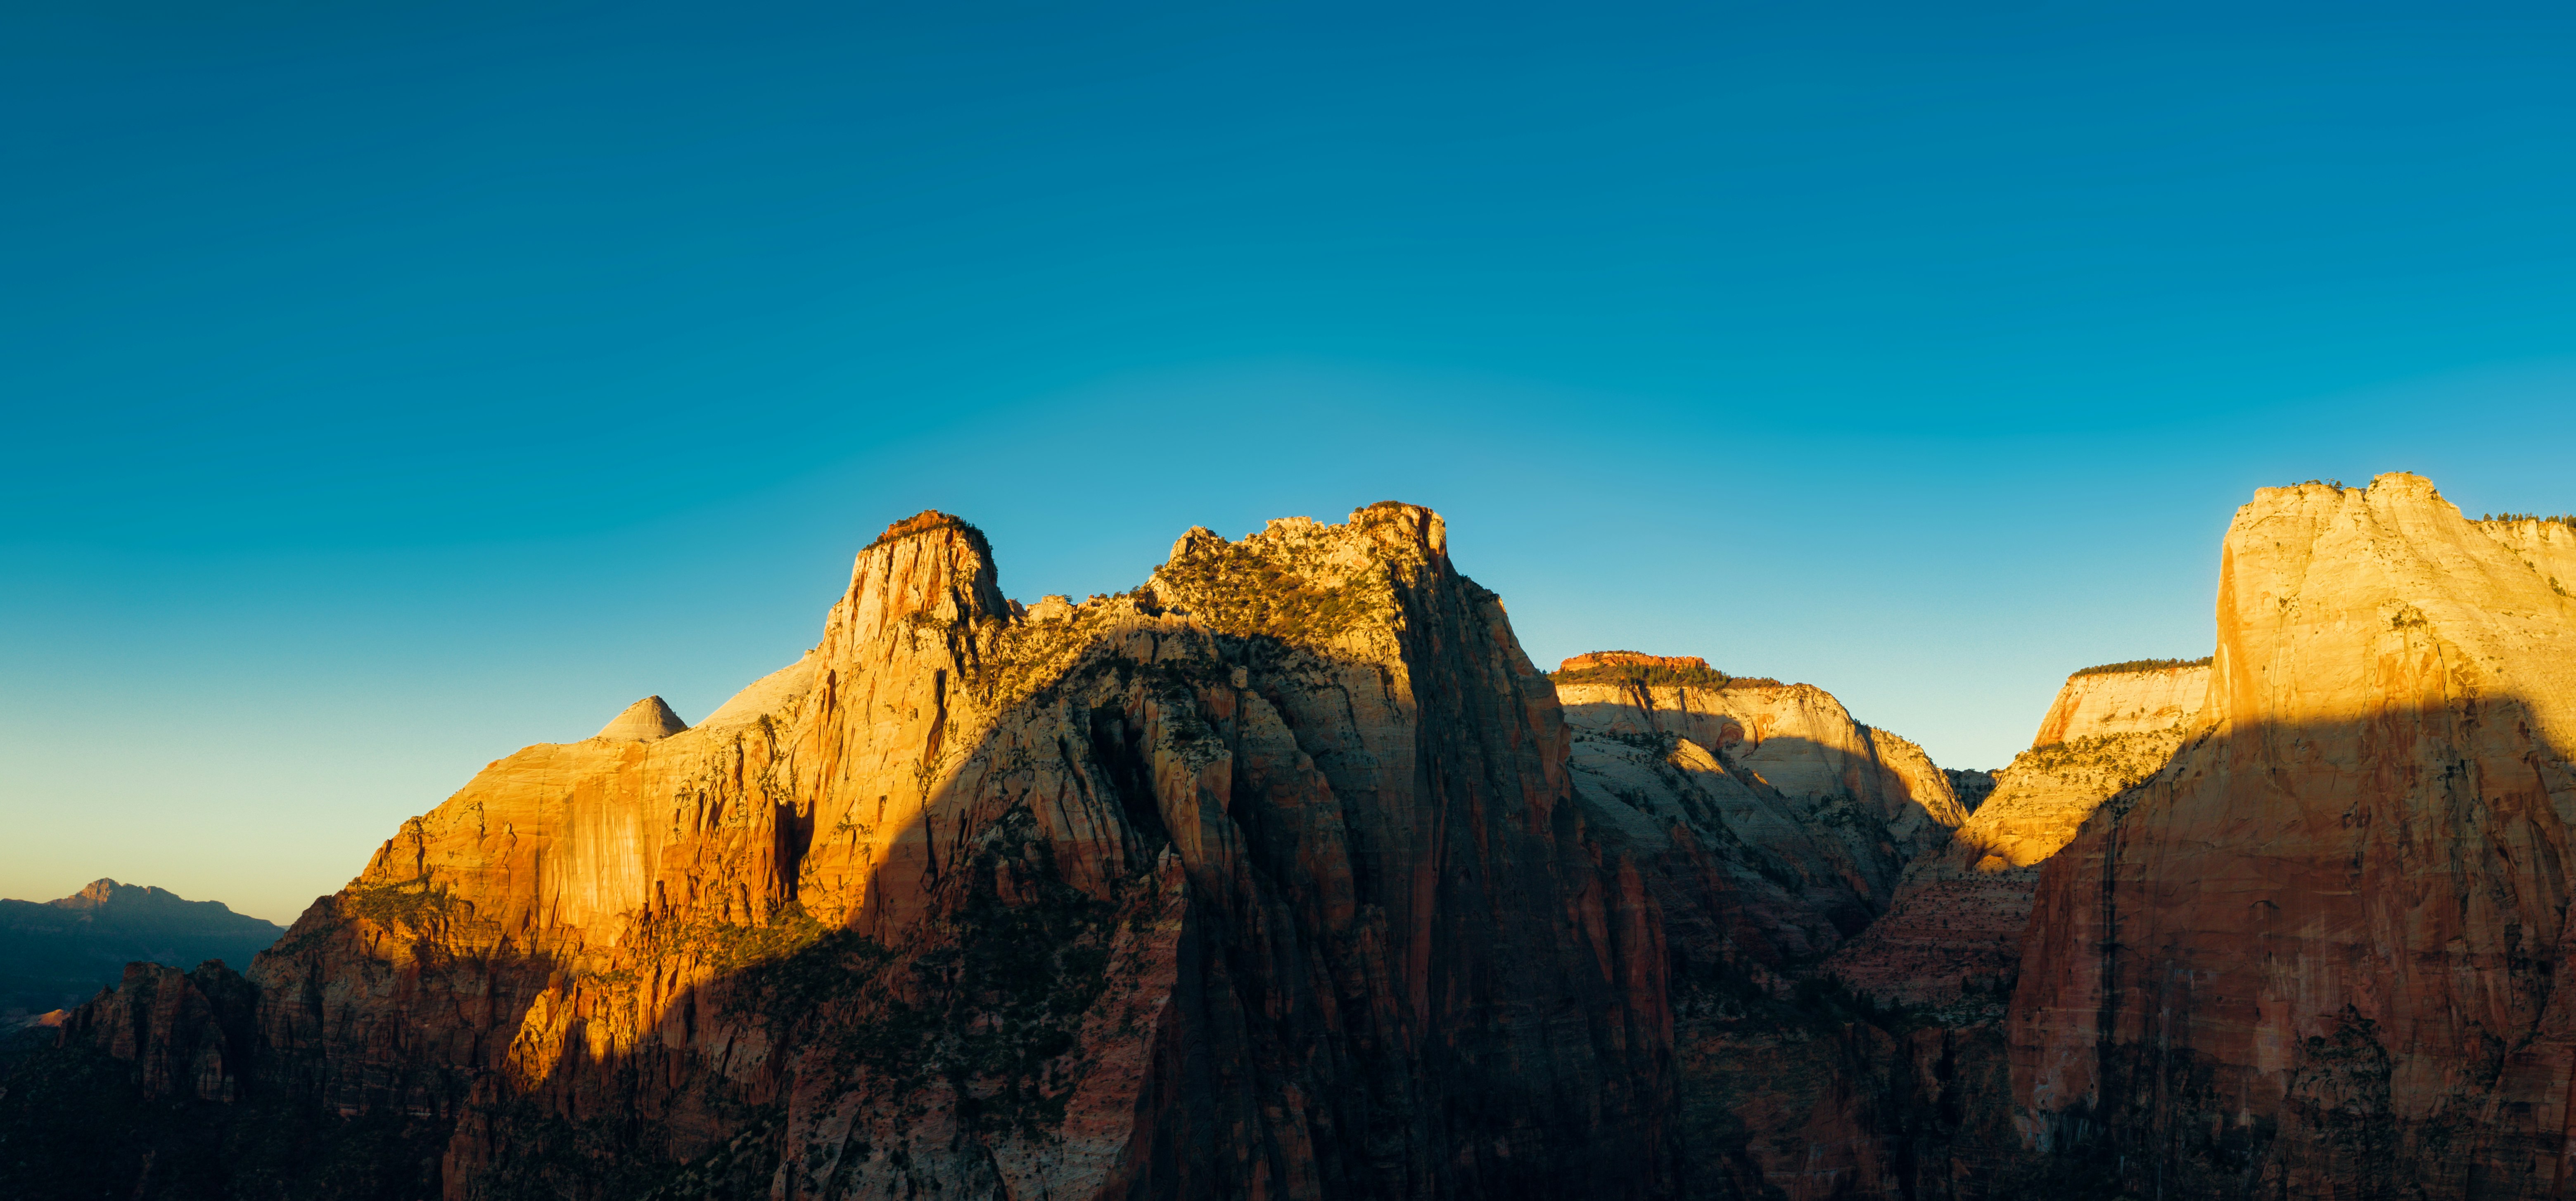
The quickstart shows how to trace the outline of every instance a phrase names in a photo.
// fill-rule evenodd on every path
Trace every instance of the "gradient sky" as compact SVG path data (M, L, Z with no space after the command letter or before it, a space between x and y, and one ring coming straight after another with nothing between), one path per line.
M109 1L0 10L0 893L48 899L104 874L286 921L488 761L528 743L579 738L648 692L693 718L813 642L854 551L889 521L935 505L983 525L1014 597L1132 587L1193 523L1229 534L1394 497L1442 509L1460 567L1503 594L1534 659L1627 646L1820 685L1951 766L1998 766L2025 743L2064 674L2102 660L2208 652L2219 535L2256 486L2414 469L2470 511L2576 509L2576 11L2559 6L1793 5L728 5Z

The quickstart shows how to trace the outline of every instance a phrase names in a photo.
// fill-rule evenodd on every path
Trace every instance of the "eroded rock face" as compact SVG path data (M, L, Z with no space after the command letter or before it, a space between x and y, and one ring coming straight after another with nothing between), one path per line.
M186 1098L216 1102L235 1101L254 1054L253 991L243 978L219 961L210 961L189 972L150 962L129 963L121 983L68 1015L60 1024L63 1043L89 1048L132 1065L133 1083L146 1100Z
M2263 491L2237 515L2225 542L2208 725L2148 782L2109 803L2045 866L2009 1022L2015 1091L2026 1138L2062 1163L2098 1166L2098 1185L2203 1197L2557 1196L2569 1178L2567 1101L2576 1051L2576 996L2568 988L2569 820L2575 816L2576 608L2535 559L2556 542L2467 521L2418 476L2386 475L2364 490L2315 485Z
M2207 661L2192 664L2157 667L2140 670L2092 669L2068 677L2031 742L2034 748L2133 733L2160 733L2191 723L2205 706L2210 677Z
M1716 923L1690 939L1712 954L1770 968L1818 956L1867 926L1888 904L1906 862L1943 843L1964 818L1945 777L1913 743L1861 724L1822 688L1761 682L1711 687L1561 682L1557 692L1573 735L1570 764L1574 782L1595 822L1642 858L1675 861L1657 878L1678 891L1664 898L1667 923ZM1567 661L1567 673L1586 661L1633 663L1649 657L1615 652L1627 657L1580 656Z
M1893 1003L1955 1007L1958 1019L2001 1014L2003 995L2013 984L2042 864L2075 838L2083 823L2110 798L2154 775L2200 725L2210 678L2208 666L2171 666L2132 671L2084 671L2068 678L2055 699L2032 748L1992 775L1991 790L1945 846L1913 859L1885 916L1835 954L1830 966L1835 976L1866 995Z
M1600 667L1623 666L1647 667L1686 672L1707 672L1711 670L1705 658L1696 656L1659 656L1630 651L1602 651L1575 655L1562 661L1558 669L1560 673L1581 672Z
M1811 688L1735 679L1677 657L1596 658L1554 687L1523 659L1498 602L1450 566L1436 515L1375 505L1338 526L1291 519L1238 542L1193 529L1137 592L1020 607L1000 597L981 535L938 513L900 523L863 552L816 648L687 729L658 705L586 741L513 754L404 829L239 979L148 968L67 1019L63 1041L94 1053L0 1099L27 1122L104 1071L142 1091L154 1113L233 1113L224 1138L272 1152L225 1187L249 1195L500 1197L2265 1197L2545 1197L2565 1192L2576 1043L2569 822L2576 817L2576 561L2564 522L2467 522L2419 478L2387 475L2367 489L2268 489L2240 512L2224 547L2216 656L2208 667L2079 674L1973 816L1928 759ZM83 1195L161 1195L151 1148L113 1163ZM313 1133L337 1162L265 1133L323 1107L377 1142ZM389 1162L377 1185L331 1193L350 1167Z
M1675 1018L1684 1195L1897 1196L1916 1182L1902 1126L1946 1084L1916 1077L1918 1055L1930 1066L1957 1058L1937 1037L1924 1047L1824 1008L1787 1000L1811 965L1883 913L1909 860L1943 846L1964 818L1945 776L1913 743L1857 722L1830 694L1811 686L1730 680L1699 661L1616 652L1569 659L1559 674L1559 695L1574 737L1569 762L1577 794L1600 841L1634 862L1662 914ZM1656 685L1642 672L1625 682L1580 682L1588 669L1612 665L1704 676L1706 685ZM2000 1097L2000 1072L1989 1071L1965 1090Z
M818 647L688 729L650 698L591 739L512 754L389 840L347 890L318 902L256 967L262 1083L355 1115L397 1111L448 1124L442 1175L447 1196L927 1196L1088 1197L1651 1196L1670 1188L1671 1031L1659 926L1634 856L1593 835L1564 768L1569 735L1549 684L1522 656L1497 600L1451 567L1436 514L1388 503L1329 526L1297 518L1235 543L1196 529L1137 593L1022 611L1001 596L982 536L938 513L900 523L860 555Z
M641 699L612 719L594 738L611 741L654 741L684 731L688 727L658 695Z

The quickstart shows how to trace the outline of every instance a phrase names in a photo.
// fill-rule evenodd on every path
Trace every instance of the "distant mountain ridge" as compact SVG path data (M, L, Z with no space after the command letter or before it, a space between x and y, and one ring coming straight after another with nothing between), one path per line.
M220 901L190 901L164 889L101 878L68 897L46 902L0 899L0 1020L72 1006L121 979L126 962L146 961L189 967L212 958L240 968L285 933L283 926L232 911Z

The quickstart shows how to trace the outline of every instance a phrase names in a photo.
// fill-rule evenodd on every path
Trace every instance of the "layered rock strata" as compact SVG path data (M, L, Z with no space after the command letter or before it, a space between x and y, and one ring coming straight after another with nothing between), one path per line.
M980 535L936 513L898 524L864 553L818 647L688 729L656 702L583 743L525 749L404 830L249 972L146 970L71 1016L45 1073L17 1072L0 1091L0 1192L161 1197L1434 1196L2540 1198L2568 1191L2576 1046L2569 823L2576 818L2576 611L2566 522L2464 519L2417 477L2263 491L2227 534L2213 662L2080 674L1972 816L1954 780L1814 689L1730 678L1695 661L1620 653L1547 681L1522 659L1497 602L1449 566L1436 516L1376 505L1338 527L1286 521L1236 543L1194 530L1136 593L1019 607L999 597ZM1939 898L1954 885L2000 896L1985 909Z
M2153 778L2109 803L2045 866L2009 1022L2017 1117L2030 1144L2089 1188L2203 1197L2559 1197L2571 1183L2568 1103L2576 1069L2576 970L2569 961L2570 819L2576 819L2576 607L2536 559L2556 538L2468 522L2423 479L2399 473L2357 490L2317 484L2263 491L2235 517L2224 546L2207 725Z
M446 803L403 826L345 891L319 901L254 968L258 1046L251 1088L314 1099L342 1116L402 1115L412 1136L437 1140L445 1196L1095 1197L1654 1196L1672 1188L1670 1027L1659 926L1640 863L1593 834L1564 766L1569 734L1548 682L1521 654L1498 601L1452 568L1436 514L1386 503L1331 526L1287 520L1238 542L1193 529L1137 592L1022 611L999 594L988 545L970 526L932 512L896 525L861 554L817 648L688 729L651 697L583 743L534 746L492 764Z
M1667 937L1759 970L1816 958L1866 927L1888 904L1907 861L1944 843L1966 817L1943 774L1914 743L1857 722L1831 694L1810 685L1731 682L1713 687L1561 682L1557 693L1572 734L1569 764L1578 793L1598 826L1642 858L1671 862L1655 879L1678 891L1663 897L1667 924L1715 921L1722 927ZM1604 655L1568 659L1562 675Z
M1897 1139L1922 1093L1912 1078L1916 1048L1829 1006L1791 1004L1796 984L1817 961L1883 913L1909 860L1946 844L1964 818L1945 776L1914 743L1858 722L1832 695L1812 686L1732 679L1696 660L1613 652L1570 658L1558 674L1558 693L1573 735L1569 764L1577 795L1602 843L1636 864L1661 913L1670 961L1686 1196L1878 1196L1912 1184ZM1602 667L1639 668L1620 680L1601 679ZM1651 683L1674 676L1700 684Z
M1945 845L1912 860L1884 917L1836 953L1829 966L1836 977L1868 996L1903 1005L1966 1005L1966 1012L1997 1016L2013 982L2042 864L2075 838L2080 827L2102 804L2160 770L2199 724L2211 674L2206 665L2178 665L2135 670L2087 670L2068 677L2042 722L2033 746L1991 776L1991 790Z

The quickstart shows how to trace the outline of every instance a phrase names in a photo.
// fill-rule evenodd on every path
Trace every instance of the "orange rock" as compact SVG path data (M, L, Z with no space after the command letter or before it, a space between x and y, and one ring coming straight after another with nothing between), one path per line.
M588 741L532 747L499 761L386 843L350 888L317 903L255 968L266 1081L348 1113L407 1112L450 1124L441 1172L452 1198L531 1178L573 1195L599 1185L551 1165L597 1161L672 1173L689 1188L792 1198L855 1195L1354 1197L1539 1190L1565 1195L1644 1196L1668 1185L1669 1026L1660 927L1636 862L1588 834L1564 766L1569 736L1551 686L1522 656L1498 601L1451 567L1436 514L1382 503L1337 526L1286 520L1237 543L1194 530L1136 593L1022 610L1001 597L983 536L936 512L900 522L862 553L815 649L687 729L650 697Z
M2105 1183L2186 1195L2556 1197L2569 1178L2567 1100L2576 1060L2576 996L2568 992L2569 821L2575 817L2576 605L2552 586L2531 532L2469 523L2422 478L2399 474L2356 490L2316 484L2263 491L2238 513L2224 544L2208 722L2153 779L2107 804L2044 869L2009 1024L2018 1119L2035 1147L2065 1160L2127 1165Z
M1866 995L1901 1004L1983 1007L2014 979L2042 863L2074 839L2082 825L2104 802L2155 773L2201 722L2210 668L2188 665L2129 671L2087 670L2070 677L2061 688L2032 748L1993 774L1994 789L1940 849L1912 858L1885 915L1861 936L1836 950L1828 966L1836 977Z
M1568 672L1613 665L1629 665L1703 671L1710 670L1705 658L1692 656L1657 656L1627 651L1606 651L1580 654L1561 661L1558 671Z

